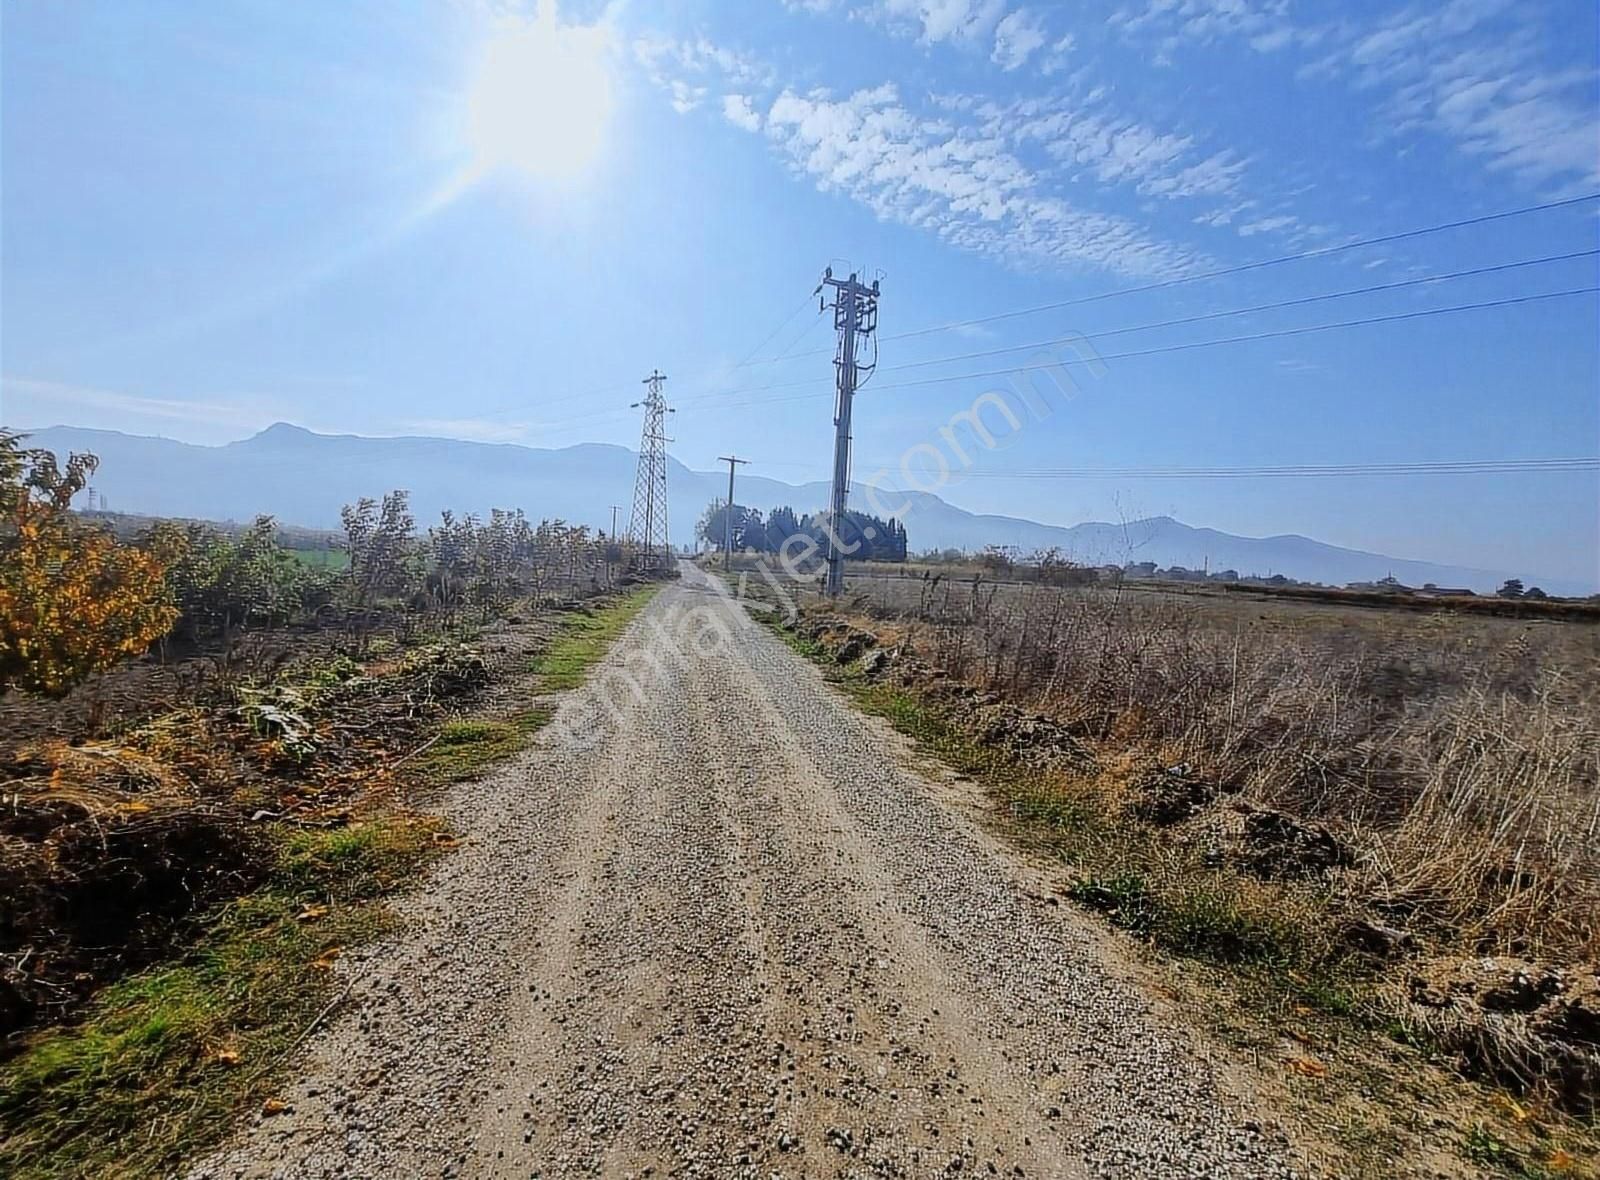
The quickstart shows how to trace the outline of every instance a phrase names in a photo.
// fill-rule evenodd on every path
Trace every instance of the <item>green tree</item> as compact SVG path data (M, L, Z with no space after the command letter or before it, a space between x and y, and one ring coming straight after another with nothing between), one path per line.
M358 634L364 647L376 608L383 597L401 595L407 588L413 565L414 521L409 510L408 493L402 489L385 494L381 503L365 497L343 508L341 514L349 557L346 585L358 620Z

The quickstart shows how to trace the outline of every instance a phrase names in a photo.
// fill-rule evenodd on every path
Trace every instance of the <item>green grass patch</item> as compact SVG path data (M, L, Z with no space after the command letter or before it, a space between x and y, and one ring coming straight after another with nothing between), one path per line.
M1555 1180L1559 1177L1593 1173L1580 1173L1575 1171L1579 1161L1568 1154L1554 1166L1549 1166L1534 1157L1532 1153L1517 1147L1481 1123L1470 1128L1462 1144L1462 1154L1466 1159L1496 1174L1521 1180Z
M318 549L288 549L287 553L296 561L309 568L334 571L346 570L349 565L349 555L347 551L340 549L316 548Z
M534 734L548 722L554 711L547 706L534 706L500 719L462 718L447 721L434 743L414 760L412 774L428 784L440 784L473 779L525 747ZM581 685L588 671L660 587L649 584L595 609L577 608L563 616L559 633L529 669L537 679L537 691L563 691Z
M414 760L413 774L427 783L440 784L476 778L497 763L519 752L552 715L553 711L543 706L521 710L507 719L457 719L447 722L433 744Z
M272 1096L301 1034L337 994L332 965L338 954L387 930L392 919L376 899L423 868L441 846L439 822L405 815L346 828L281 835L272 884L225 907L192 950L181 959L140 973L104 989L79 1024L37 1032L0 1070L0 1174L18 1180L89 1176L130 1180L171 1174L183 1159L218 1142L238 1113Z
M540 687L547 691L561 691L576 687L583 682L588 670L609 648L611 644L657 592L660 584L649 584L635 589L597 610L574 610L563 619L561 632L545 651L534 660L531 671L539 677Z
M219 1143L237 1117L275 1095L301 1038L338 994L334 965L341 951L371 940L393 926L381 896L411 879L447 845L440 821L405 815L390 815L361 824L326 830L279 830L268 885L221 908L186 954L105 987L75 1025L39 1030L0 1069L0 1175L9 1180L57 1180L66 1176L142 1180L173 1175L183 1162ZM458 718L447 722L409 769L424 781L440 783L472 778L520 750L552 715L548 706L531 706L504 718ZM591 611L573 611L535 669L541 690L573 688L659 587L652 584ZM330 691L361 670L354 662L337 657L305 667L301 684L309 696ZM392 637L376 637L373 652L400 650Z

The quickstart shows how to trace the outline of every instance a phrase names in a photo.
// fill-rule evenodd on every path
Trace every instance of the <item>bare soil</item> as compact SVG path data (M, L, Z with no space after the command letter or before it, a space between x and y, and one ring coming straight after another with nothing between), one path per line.
M249 635L214 651L156 653L120 666L57 702L11 694L0 702L0 1039L0 1058L18 1049L34 1028L73 1019L99 988L179 950L217 907L258 887L274 862L270 834L275 827L342 827L357 810L416 789L408 760L445 719L469 706L492 712L501 705L502 681L525 678L531 659L558 625L547 609L503 620L470 642L391 626L368 639L367 652L352 660L350 638L333 628L296 628Z

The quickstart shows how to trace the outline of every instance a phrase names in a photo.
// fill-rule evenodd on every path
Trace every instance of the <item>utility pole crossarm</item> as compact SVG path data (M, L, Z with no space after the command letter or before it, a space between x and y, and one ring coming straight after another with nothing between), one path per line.
M734 482L736 465L747 465L749 461L731 456L719 456L719 460L729 463L729 484L727 501L724 512L724 572L731 572L731 527L734 502Z

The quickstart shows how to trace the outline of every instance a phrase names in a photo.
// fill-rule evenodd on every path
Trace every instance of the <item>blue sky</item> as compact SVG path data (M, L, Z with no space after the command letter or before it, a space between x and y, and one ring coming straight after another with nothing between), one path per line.
M897 339L901 334L1600 190L1600 28L1589 0L1318 4L1270 0L1112 0L1068 6L995 0L819 0L587 4L564 5L183 3L3 5L3 420L12 425L83 424L213 443L241 437L280 419L327 431L440 434L551 446L594 440L636 445L639 379L659 365L676 405L674 454L697 468L734 449L763 474L792 482L827 477L831 455L829 327L806 301L824 266L882 276L881 367L856 402L857 473L898 462L1002 377L904 385L1029 360L1031 351L894 372L894 366L1596 248L1595 202L1209 280ZM1600 347L1593 293L1512 306L1111 361L1067 402L940 491L961 506L1061 523L1160 514L1248 535L1290 532L1399 555L1600 582L1596 473L1276 479L1147 479L1141 469L1563 457L1600 454ZM1467 278L1097 339L1102 354L1595 286L1594 255ZM1132 468L1116 478L1011 479L1007 471Z

